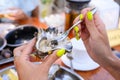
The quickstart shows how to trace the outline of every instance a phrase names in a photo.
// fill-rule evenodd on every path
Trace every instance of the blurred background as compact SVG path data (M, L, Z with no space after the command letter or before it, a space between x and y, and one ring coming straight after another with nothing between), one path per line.
M105 23L106 27L109 30L109 29L115 29L118 28L119 25L118 24L119 23L120 7L119 5L120 5L120 1L119 0L116 0L114 1L114 0L87 0L90 1L86 7L88 7L89 6L90 7L90 6L96 6L97 7L100 14L100 16L104 22ZM63 15L62 16L64 16L64 13L66 13L67 12L68 13L68 10L65 8L68 7L68 4L69 4L72 6L69 1L71 1L71 0L40 0L40 16L41 18L45 18L45 21L47 21L48 24L49 24L49 20L46 20L46 18L45 17L47 17L50 16L51 18L53 18L53 16L52 17L50 15L52 15L52 14L62 14L63 13ZM76 13L77 13L77 15L80 14L80 12L78 13L78 10L81 11L81 9L76 9L74 12L77 11ZM78 1L81 1L80 4L84 4L82 2L86 0L78 0ZM59 18L58 15L57 16L56 15L54 15L54 17L58 17L58 18L55 18L58 19ZM81 8L83 7L84 9L85 7L83 7L83 5L78 5L81 6ZM69 12L70 14L74 14L72 12ZM66 17L65 18L64 17L62 18L64 20L64 19L67 20L67 19L65 19ZM76 1L76 0L73 0L73 1ZM71 9L70 6L69 9ZM63 24L63 22L60 23ZM78 4L79 2L77 2ZM72 22L70 21L70 23ZM52 22L50 22L52 24ZM49 19L47 18L47 19ZM74 5L74 4L73 4ZM112 5L112 6L111 6ZM73 9L72 9L73 10ZM57 20L56 20L57 21ZM55 23L55 22L54 22ZM66 24L66 23L65 23ZM67 24L68 24L68 23ZM54 26L54 25L53 26Z
M94 8L92 7L96 7L99 14L101 18L105 24L107 30L111 48L113 51L113 53L116 53L120 58L120 0L24 0L0 0L0 69L3 69L9 66L14 64L12 63L9 64L9 62L13 62L14 58L13 57L13 49L21 45L22 45L30 40L35 36L38 31L39 28L48 29L46 28L50 27L53 29L55 29L55 27L58 31L58 33L62 33L69 29L73 24L73 20L81 13L81 10L87 7ZM80 65L87 63L83 61L90 61L85 57L83 57L83 54L85 55L85 53L84 52L81 57L81 58L79 56L75 55L75 58L77 62L79 58L81 62L80 64L74 65L78 68L77 66L82 66ZM77 39L73 38L73 34L72 31L69 35L69 38L71 38L75 39L76 41L74 44L76 48L76 50L79 46L81 50L85 51L83 48L85 47L81 44L77 43ZM105 74L106 77L104 78L109 77L107 72L106 71L102 72L100 68L100 70L96 70L101 72L102 76L104 76L103 73L107 73ZM90 66L88 63L80 69L78 70L83 70L86 66L86 69L90 68ZM39 60L35 55L33 61L39 61ZM70 60L66 61L65 62L66 58L65 56L63 61L68 65L68 61ZM90 72L94 74L92 76L96 75L100 75L98 73L96 74L96 72ZM101 80L112 80L111 77L108 79L101 79L102 77L100 79ZM94 68L91 69L95 69L99 66L98 65L94 66L92 65ZM95 80L99 79L97 76L95 76ZM0 78L2 73L0 71ZM82 60L82 58L85 59L87 60ZM18 80L16 79L10 79L13 80ZM90 77L91 78L91 75L88 74ZM4 79L7 80L9 79Z

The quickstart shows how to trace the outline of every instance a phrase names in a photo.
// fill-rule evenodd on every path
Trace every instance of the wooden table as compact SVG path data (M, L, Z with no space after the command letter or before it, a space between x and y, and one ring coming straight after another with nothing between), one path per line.
M86 80L115 80L104 68L100 67L94 70L88 71L74 71L76 72ZM14 65L14 64L15 63L11 62L0 66L0 69L2 69L6 67ZM58 59L55 63L55 64L59 64L65 67L68 67L66 66L65 66L61 60L62 59Z
M104 68L100 67L94 70L88 71L75 71L86 80L116 80L110 75L111 74L107 72ZM11 62L0 66L0 69L2 69L6 67L14 65L14 64L15 63ZM65 67L68 67L66 66L65 66L61 60L62 59L58 59L55 63L55 64L59 64ZM120 51L120 46L117 46L113 49L116 49Z
M80 75L86 80L115 80L104 68L100 67L94 70L88 71L75 71ZM0 69L2 69L9 66L14 65L13 62L11 62L0 66ZM40 23L39 25L39 21L36 19L35 18L32 24L34 24L38 26L39 27L41 27L43 24ZM66 66L65 66L61 60L62 59L57 60L56 62L54 62L63 66L68 67ZM120 46L116 46L116 47L113 48L116 49L120 51Z

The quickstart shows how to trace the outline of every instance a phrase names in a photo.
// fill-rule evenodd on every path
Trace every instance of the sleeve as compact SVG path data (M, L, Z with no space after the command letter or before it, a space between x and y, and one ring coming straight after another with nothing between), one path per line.
M23 8L26 10L32 11L33 10L38 6L39 6L40 2L39 0L26 0L26 2L23 1Z
M36 6L38 6L40 2L39 0L33 0L33 4Z
M31 15L31 11L33 11L38 5L39 7L40 1L41 0L20 0L22 4L22 6L20 6L25 13L29 15Z

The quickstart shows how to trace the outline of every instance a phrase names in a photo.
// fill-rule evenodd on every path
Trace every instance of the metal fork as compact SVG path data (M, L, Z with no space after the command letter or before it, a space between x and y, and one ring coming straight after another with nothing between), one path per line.
M70 61L70 67L71 71L74 71L72 60L73 60L72 53L71 52L66 54L67 57Z
M82 22L82 20L80 20L77 22L72 26L65 32L60 36L56 38L57 41L61 41L65 39L73 28ZM96 8L92 8L90 11L93 13L91 14L95 14L97 10Z

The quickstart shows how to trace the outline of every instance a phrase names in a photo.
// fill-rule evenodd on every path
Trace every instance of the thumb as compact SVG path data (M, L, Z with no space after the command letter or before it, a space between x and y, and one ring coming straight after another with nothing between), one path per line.
M27 44L23 51L23 55L28 55L32 53L36 40L36 38L33 38L33 39L28 42L30 43L27 43Z
M64 50L66 49L59 49L61 50L54 51L53 54L52 54L42 63L45 64L49 69L53 63L59 58L64 55L66 51Z
M94 17L91 11L88 11L86 15L87 15L85 19L86 26L90 34L91 35L95 35L97 33L97 29L94 22Z

